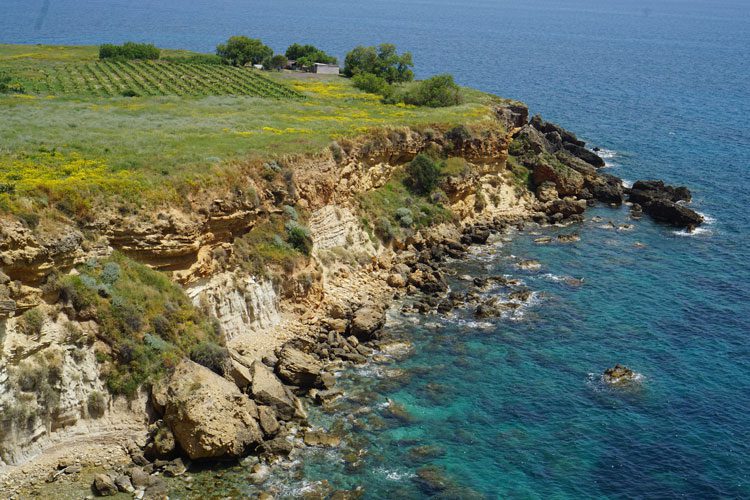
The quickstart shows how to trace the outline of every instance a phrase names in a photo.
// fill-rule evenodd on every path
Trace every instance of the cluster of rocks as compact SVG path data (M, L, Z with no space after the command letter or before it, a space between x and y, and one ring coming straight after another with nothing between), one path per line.
M580 140L571 132L544 120L537 114L515 136L510 151L531 173L531 179L538 201L538 214L534 217L534 221L552 223L581 220L585 208L597 201L614 206L622 205L626 194L636 219L643 211L656 220L676 226L692 229L703 222L703 216L681 204L690 201L691 196L688 188L668 186L661 181L637 181L630 190L623 187L621 178L599 171L606 164L596 152L586 148L585 142Z
M608 384L615 386L630 383L638 380L639 374L633 370L625 366L618 364L605 370L602 376L603 381Z
M690 202L692 198L692 194L688 188L670 186L659 180L642 180L634 183L628 194L628 200L632 203L631 212L638 216L639 212L645 212L656 220L668 223L678 227L684 227L691 230L704 222L704 217L681 203Z
M98 474L93 478L92 489L98 496L113 496L119 493L129 493L136 499L149 498L163 498L167 496L169 488L165 477L176 477L183 476L187 471L187 466L180 457L170 461L158 459L152 462L144 460L139 461L141 466L134 462L133 466ZM132 443L127 446L137 458L139 453L137 446ZM190 479L186 476L185 480L189 483Z
M460 258L466 255L470 245L483 245L487 243L491 235L503 233L511 226L522 230L524 221L519 219L505 219L498 218L488 223L466 226L458 240L447 238L414 238L407 241L408 246L402 254L401 263L395 266L387 282L394 288L403 289L406 295L417 299L402 306L402 312L411 312L447 314L459 307L469 307L474 309L476 318L499 317L503 312L516 310L531 297L531 291L522 287L520 281L500 276L473 278L472 286L468 290L460 292L450 290L446 279L444 267L448 258ZM482 292L494 285L506 288L509 292L505 300L498 297L483 298Z
M150 397L156 420L150 427L146 441L139 446L131 442L127 446L133 465L130 469L97 476L91 488L100 495L111 495L121 491L152 497L167 491L162 476L173 477L184 474L191 460L208 460L240 458L250 453L263 461L255 464L251 475L256 483L262 483L268 476L268 463L287 455L300 446L338 446L341 438L321 430L300 431L306 424L306 414L300 397L306 396L323 405L341 395L335 388L336 379L332 370L340 369L347 363L365 363L379 343L379 333L385 322L385 307L370 303L351 310L341 304L331 308L329 319L321 323L319 335L310 339L299 338L289 342L261 360L250 360L231 350L222 376L203 366L188 360L182 361L167 378L153 386Z
M622 181L617 177L599 172L598 169L605 166L603 159L594 152L585 147L585 142L580 140L572 133L552 123L544 122L538 114L516 134L510 151L531 171L531 177L539 203L540 214L535 217L538 222L560 222L564 220L578 220L588 204L598 201L619 206L623 201L623 192Z

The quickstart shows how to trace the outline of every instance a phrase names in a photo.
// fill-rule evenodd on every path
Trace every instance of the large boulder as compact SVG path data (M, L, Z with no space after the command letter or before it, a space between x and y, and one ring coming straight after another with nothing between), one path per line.
M531 119L530 124L532 127L547 135L555 135L559 136L562 143L567 143L576 145L581 147L585 146L585 142L579 140L575 134L553 123L544 121L541 116L537 114Z
M583 214L587 206L586 201L584 200L577 200L571 197L567 197L563 199L554 200L543 205L544 210L548 215L561 214L564 219L566 219L572 216Z
M554 184L556 189L560 196L571 196L578 195L584 187L584 177L579 173L558 161L553 155L540 155L534 159L532 166L533 170L532 177L534 184L538 186L546 182L550 182Z
M615 176L608 174L598 174L596 177L586 182L586 186L595 199L605 203L621 205L624 197L624 193L621 179Z
M677 227L692 228L696 227L704 222L704 217L693 210L687 207L665 199L656 199L649 203L642 205L645 212L658 221L665 222Z
M287 345L277 353L278 361L276 368L277 373L282 380L290 384L305 388L319 387L321 385L320 373L322 369L321 363L311 355Z
M507 129L522 127L526 124L528 117L528 107L521 103L511 103L498 107L495 111L498 120L505 125Z
M235 384L219 376L210 370L189 360L185 360L178 365L167 384L167 396L164 419L180 446L191 459L233 457L240 457L248 448L261 442L263 435L253 415L257 411L253 402L237 388Z
M282 382L262 362L256 361L251 366L251 372L252 380L251 391L254 398L257 403L269 406L275 409L278 416L285 420L291 420L295 418L305 418L305 413L300 402Z
M377 332L385 325L385 310L374 306L366 306L361 308L355 313L350 326L350 333L362 341L366 341L371 340L376 337Z
M544 134L535 128L527 125L521 129L515 138L516 142L516 147L519 147L523 149L522 153L526 153L531 152L535 154L545 153L543 152L553 153L556 149L550 141L546 138Z
M99 496L113 496L117 494L119 490L113 478L106 474L97 474L94 479L92 486L95 493Z
M600 173L595 167L564 150L556 152L555 156L561 163L581 174L584 179L584 186L589 192L593 198L604 203L621 205L624 197L622 183L621 179L613 175Z

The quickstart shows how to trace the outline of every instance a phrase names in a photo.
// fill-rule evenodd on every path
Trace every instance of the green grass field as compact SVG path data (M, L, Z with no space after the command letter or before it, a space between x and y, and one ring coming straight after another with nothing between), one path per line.
M490 105L499 98L465 88L465 104L448 108L424 108L382 104L378 96L360 92L347 79L295 73L267 73L209 65L191 74L214 73L191 82L179 78L163 82L161 89L152 79L151 92L170 95L116 96L121 84L82 77L74 80L87 91L79 95L55 95L43 93L0 94L0 209L16 211L18 207L49 203L72 192L81 197L130 196L142 203L176 198L176 191L195 186L205 187L231 176L238 163L250 158L271 158L289 154L319 152L337 139L356 137L376 128L408 126L413 127L447 126L492 120ZM121 63L98 63L96 47L65 47L0 45L0 70L16 75L20 81L30 82L41 72L58 72L67 67L118 67ZM233 71L248 72L256 80L268 81L274 89L284 89L303 99L280 99L230 93ZM217 95L201 95L201 91L178 93L179 88L210 89L213 81ZM163 57L190 55L183 51L162 51ZM165 63L128 63L154 69ZM170 68L185 67L175 63L168 63Z

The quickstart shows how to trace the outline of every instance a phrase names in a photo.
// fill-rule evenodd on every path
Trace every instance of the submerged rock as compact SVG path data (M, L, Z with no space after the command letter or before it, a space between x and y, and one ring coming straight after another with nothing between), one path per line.
M541 264L539 261L533 260L523 260L518 263L518 267L525 270L537 270L541 269Z
M639 374L631 369L617 363L614 367L606 369L603 374L603 381L611 385L616 385L635 381L639 379Z
M561 234L557 236L557 238L558 242L563 243L570 243L580 241L580 235L577 233L574 233L570 234Z
M304 443L309 446L330 447L338 447L342 439L338 436L322 431L306 431L304 437Z

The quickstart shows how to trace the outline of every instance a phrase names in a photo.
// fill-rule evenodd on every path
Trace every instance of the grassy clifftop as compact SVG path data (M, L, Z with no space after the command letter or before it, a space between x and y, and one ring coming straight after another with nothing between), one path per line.
M191 56L187 51L162 51L163 61L132 63L98 63L96 47L69 47L0 45L0 72L23 87L24 93L0 94L0 135L4 138L0 154L0 211L9 212L47 207L61 202L77 204L114 197L137 201L142 204L157 203L179 198L188 190L206 186L230 172L236 163L253 157L265 158L287 154L319 152L341 137L355 137L376 128L407 126L418 128L439 125L465 124L489 119L495 97L465 88L465 104L439 109L381 104L379 96L360 92L347 79L299 73L274 73L212 65L185 64L169 58ZM273 89L264 98L262 91L249 92L253 81ZM118 96L117 89L136 87L136 97Z

